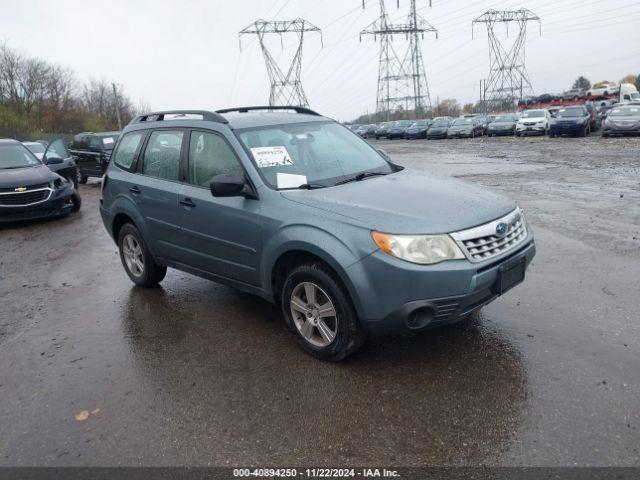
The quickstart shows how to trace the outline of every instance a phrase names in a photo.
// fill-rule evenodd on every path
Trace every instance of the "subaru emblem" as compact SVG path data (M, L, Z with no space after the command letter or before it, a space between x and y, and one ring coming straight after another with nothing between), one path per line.
M508 225L506 223L502 222L496 226L496 234L501 237L502 237L506 234L508 229Z

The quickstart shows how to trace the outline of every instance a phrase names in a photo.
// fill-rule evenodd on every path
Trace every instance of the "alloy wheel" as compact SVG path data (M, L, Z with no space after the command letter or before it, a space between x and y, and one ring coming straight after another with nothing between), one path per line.
M317 347L324 348L331 344L336 337L338 329L338 320L336 310L332 301L325 291L316 284L309 282L302 282L293 289L290 300L290 309L293 321L297 329L306 341Z
M144 273L144 259L141 246L137 239L132 234L128 234L123 238L122 245L123 255L127 268L132 275L136 277L141 277Z

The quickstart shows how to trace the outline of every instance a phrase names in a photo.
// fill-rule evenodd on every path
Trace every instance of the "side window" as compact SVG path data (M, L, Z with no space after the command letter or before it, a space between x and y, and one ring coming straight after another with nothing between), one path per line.
M211 179L217 175L228 173L236 173L243 175L244 172L234 152L221 136L213 133L194 131L191 134L189 153L189 183L204 187L208 187Z
M114 159L115 164L123 168L128 169L131 167L134 160L135 154L138 147L144 136L144 132L133 132L125 135L122 139L115 154Z
M100 150L102 145L101 143L101 139L98 137L94 136L90 138L89 144L89 148L93 150Z
M183 131L177 131L162 130L152 132L145 150L143 161L143 174L174 181L178 180L181 147L184 133Z

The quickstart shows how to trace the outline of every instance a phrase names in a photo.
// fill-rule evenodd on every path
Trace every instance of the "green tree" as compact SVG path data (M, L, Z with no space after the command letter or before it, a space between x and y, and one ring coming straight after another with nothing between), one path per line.
M572 88L576 89L578 88L584 90L591 88L591 84L589 80L585 77L583 76L579 76L574 82Z

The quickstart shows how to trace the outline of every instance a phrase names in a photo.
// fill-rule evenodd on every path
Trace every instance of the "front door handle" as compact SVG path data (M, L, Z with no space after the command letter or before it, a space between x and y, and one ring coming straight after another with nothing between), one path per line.
M190 198L186 197L187 198L181 199L179 203L184 206L190 208L195 208L196 206L196 205Z
M136 195L140 194L141 192L140 188L139 187L134 185L128 190L132 193Z

